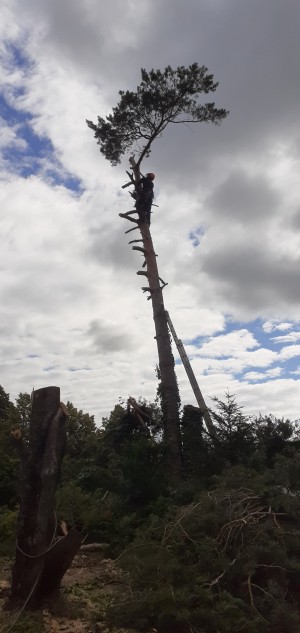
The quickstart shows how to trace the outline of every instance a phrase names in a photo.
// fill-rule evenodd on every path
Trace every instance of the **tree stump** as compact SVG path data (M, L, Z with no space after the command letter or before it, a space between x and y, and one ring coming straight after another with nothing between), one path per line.
M20 604L33 608L39 605L44 598L59 592L61 581L81 545L82 537L76 530L70 530L66 536L56 539L57 523L55 508L55 495L60 476L60 472L66 444L66 427L67 411L64 404L60 402L60 389L56 387L46 387L33 392L29 438L29 442L26 446L19 432L13 433L13 440L19 451L21 459L19 486L19 511L16 538L16 553L12 576L11 595L7 606L10 608Z

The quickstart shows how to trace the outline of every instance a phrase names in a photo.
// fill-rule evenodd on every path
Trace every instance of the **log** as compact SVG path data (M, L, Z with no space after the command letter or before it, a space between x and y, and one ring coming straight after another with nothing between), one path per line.
M81 552L90 551L104 551L106 550L111 546L107 543L91 543L89 544L85 544L81 545L80 550L80 554Z
M56 387L46 387L33 392L28 448L23 452L19 482L19 513L17 523L16 552L12 575L11 594L7 607L13 607L22 603L31 608L36 606L54 590L59 590L62 572L64 573L78 550L82 539L80 535L73 538L72 548L68 542L63 546L64 538L56 542L57 521L55 511L55 495L60 476L61 465L65 450L67 409L60 401L60 389ZM21 441L14 437L15 442Z

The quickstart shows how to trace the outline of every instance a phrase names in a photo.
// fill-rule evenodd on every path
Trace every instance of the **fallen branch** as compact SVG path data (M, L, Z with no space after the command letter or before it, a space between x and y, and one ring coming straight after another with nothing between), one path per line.
M81 545L80 550L80 552L85 551L104 551L109 548L109 544L105 543L93 543L89 544L85 544Z
M230 567L234 565L236 561L236 559L233 559L230 563L227 569L225 570L217 577L212 581L210 583L206 583L205 586L208 586L209 590L210 589L214 586L219 583L219 582L225 575L228 571ZM182 526L181 527L182 529Z

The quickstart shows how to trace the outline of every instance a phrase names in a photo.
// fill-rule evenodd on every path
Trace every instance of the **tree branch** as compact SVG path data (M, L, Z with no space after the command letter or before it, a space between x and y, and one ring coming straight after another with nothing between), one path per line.
M144 256L147 252L144 248L137 246L132 246L132 250L141 252Z
M119 216L125 218L123 219L127 219L127 220L136 224L137 224L140 222L130 217L125 213L119 213Z
M131 232L132 231L139 229L139 226L135 226L137 227L133 227L129 229L126 231L125 230L125 234L127 234Z

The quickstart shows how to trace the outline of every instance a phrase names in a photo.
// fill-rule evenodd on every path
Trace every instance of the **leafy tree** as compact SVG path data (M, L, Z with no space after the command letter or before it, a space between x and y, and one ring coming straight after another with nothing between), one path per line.
M86 491L94 490L98 485L98 470L95 465L95 459L97 448L97 443L100 432L95 423L94 417L76 408L71 402L67 402L67 408L69 416L66 421L67 441L66 451L62 467L62 485L66 485L70 482Z
M271 415L266 416L260 416L255 420L257 444L258 450L263 452L265 457L266 463L268 467L273 466L276 455L282 453L288 446L289 441L293 438L295 441L298 435L299 438L299 432L296 425L291 423L289 420L279 419Z
M89 415L89 414L77 409L72 403L68 401L66 406L68 411L67 428L67 454L73 457L78 457L84 453L89 442L95 439L97 428L95 423L94 416Z
M17 419L16 422L17 426L21 429L23 440L26 442L29 436L29 430L31 411L31 396L27 393L23 393L21 392L18 396L15 403L15 410Z
M9 396L4 390L2 386L0 384L0 422L1 422L7 418L9 412L10 406L10 401Z
M228 114L224 108L217 109L214 103L199 104L198 99L200 94L214 92L218 86L206 67L194 63L187 67L181 66L174 70L168 65L164 71L151 69L149 73L145 69L141 70L142 81L135 91L119 91L120 101L105 119L99 116L96 124L91 121L86 122L93 131L101 152L112 165L116 165L125 153L135 151L138 159L130 158L136 187L140 181L140 170L143 159L149 156L153 142L162 135L167 126L172 124L208 122L219 124ZM161 383L162 406L164 417L164 435L167 448L169 470L175 480L181 472L181 442L179 424L179 400L173 355L162 293L155 252L148 224L144 213L139 213L139 219L135 220L124 215L140 228L143 245L142 251L145 258L146 269L137 273L146 276L149 285L142 289L149 292L152 304L158 352Z
M16 421L18 418L14 405L10 401L9 396L0 385L0 506L7 506L11 508L15 507L17 498L16 493L16 486L18 470L19 458L12 449L11 438L10 434L16 427Z

